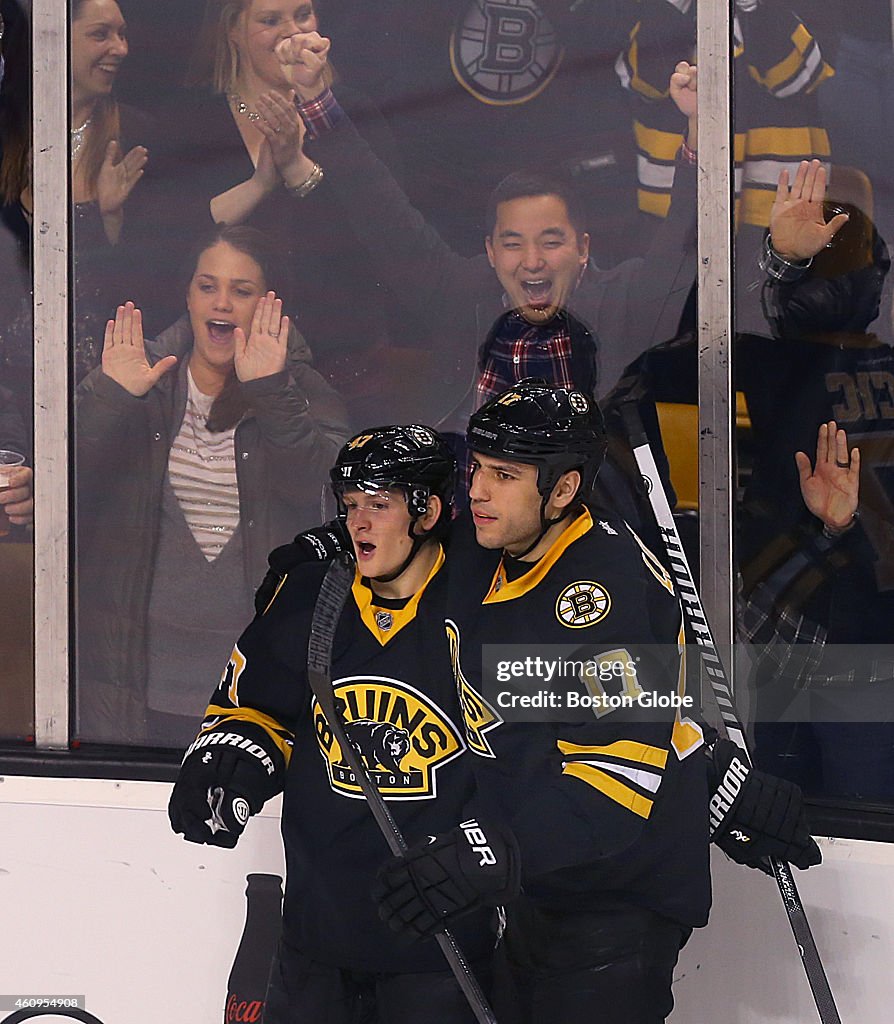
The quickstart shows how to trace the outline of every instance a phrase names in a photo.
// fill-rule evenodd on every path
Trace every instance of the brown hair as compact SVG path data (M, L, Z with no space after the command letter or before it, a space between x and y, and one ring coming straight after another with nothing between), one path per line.
M207 250L218 244L224 243L251 258L260 268L265 285L269 290L271 279L282 262L275 246L267 235L255 228L243 225L231 225L221 224L200 237L190 251L190 258L185 268L187 281L191 281L200 257ZM207 420L207 428L213 432L220 432L235 426L251 409L243 394L233 366L221 392L216 396Z
M210 86L215 93L226 94L233 92L239 73L239 55L237 47L230 37L237 20L251 0L207 0L203 21L185 80L186 86ZM331 86L334 76L332 67L328 64L323 74L326 84ZM314 3L315 11L319 4Z
M98 99L90 116L91 126L80 158L88 194L91 199L96 198L96 186L109 142L113 140L120 140L120 116L117 102L112 95ZM71 11L72 22L77 20L81 8L88 0L73 0ZM120 8L122 0L116 0Z

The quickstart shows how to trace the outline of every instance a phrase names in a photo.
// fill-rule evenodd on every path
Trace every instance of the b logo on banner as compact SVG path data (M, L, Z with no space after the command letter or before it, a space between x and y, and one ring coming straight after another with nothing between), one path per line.
M523 103L535 97L548 85L560 66L564 51L558 43L556 33L548 19L533 0L474 0L464 16L459 20L450 40L450 60L454 76L465 89L483 103L494 105L507 105Z

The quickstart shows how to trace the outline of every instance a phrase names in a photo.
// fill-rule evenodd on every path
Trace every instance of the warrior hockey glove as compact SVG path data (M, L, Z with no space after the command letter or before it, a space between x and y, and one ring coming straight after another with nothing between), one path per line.
M728 740L718 739L714 744L709 767L711 840L736 862L771 873L768 858L790 862L802 870L821 862L821 852L811 836L803 807L801 789L792 782L749 768L736 745Z
M187 841L231 848L235 846L250 816L258 812L266 801L277 789L264 763L264 758L234 746L219 744L199 747L188 754L182 765L171 795L168 811L173 831L184 836ZM262 750L257 743L251 749Z
M426 937L447 926L456 918L484 906L498 906L518 896L520 881L520 859L517 845L510 831L469 819L451 830L436 837L430 837L410 848L404 856L393 858L379 870L373 896L379 906L379 916L393 931L406 931L416 938Z
M288 572L302 563L318 561L330 561L340 554L354 552L343 520L335 519L321 526L310 529L296 536L291 543L276 548L268 556L269 569L255 594L254 603L257 615L263 614L273 598L280 583Z

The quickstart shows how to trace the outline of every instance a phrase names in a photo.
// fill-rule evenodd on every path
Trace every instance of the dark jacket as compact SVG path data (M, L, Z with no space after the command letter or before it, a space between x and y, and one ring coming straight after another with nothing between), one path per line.
M501 286L485 255L467 258L454 253L413 206L383 163L379 161L347 117L333 130L307 144L307 152L320 163L354 232L370 253L378 275L421 327L401 343L417 345L426 355L425 363L406 375L407 388L415 394L419 417L434 425L452 426L451 412L468 413L476 371L476 355L496 319L505 311ZM676 176L671 212L644 258L630 259L607 271L590 264L568 307L598 340L597 394L604 394L619 378L624 367L646 348L675 336L683 308L696 276L696 176L694 167L681 165Z
M292 196L280 185L260 202L243 223L263 231L275 245L281 258L278 289L286 314L295 317L314 352L315 363L322 376L349 399L358 430L377 420L383 391L391 382L376 375L376 353L388 346L387 301L367 258L343 218L325 180L304 200ZM165 132L148 163L144 194L151 208L151 218L141 226L142 261L135 269L132 291L124 292L153 318L146 321L150 332L161 329L179 315L183 286L181 269L170 258L170 238L178 238L189 244L214 228L209 201L251 177L255 170L225 97L196 90L185 92L164 123ZM371 131L377 153L390 154L381 115ZM364 413L361 400L373 396Z
M17 406L15 396L11 391L4 387L0 387L0 449L16 451L28 456L30 452L30 447L27 430L20 410Z
M162 493L171 445L179 430L186 404L186 369L194 338L186 316L146 347L153 362L170 353L181 360L145 397L134 397L98 369L81 382L77 396L76 425L78 557L78 630L80 706L83 710L95 699L105 702L96 715L116 725L116 735L101 738L139 742L146 677L146 617L152 585L154 556L160 527ZM336 453L348 434L343 402L312 367L308 345L292 327L287 368L281 373L239 385L251 408L235 430L235 450L244 551L244 585L249 596L265 573L267 552L320 519L320 495Z

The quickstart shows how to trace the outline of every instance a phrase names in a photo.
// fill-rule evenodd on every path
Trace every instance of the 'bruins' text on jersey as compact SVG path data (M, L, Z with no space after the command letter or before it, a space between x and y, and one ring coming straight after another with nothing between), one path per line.
M482 802L497 808L520 842L524 890L533 900L582 910L616 898L653 910L690 927L705 924L710 902L706 774L702 729L684 710L647 708L637 703L570 721L529 720L505 722L495 701L487 699L482 673L482 644L577 645L575 660L623 650L638 659L636 685L644 691L682 696L685 688L680 605L665 568L623 521L583 508L539 561L527 564L478 547L468 522L457 523L451 543L447 627L459 691ZM564 680L562 688L588 690L586 679Z
M389 852L326 719L311 692L306 674L307 646L314 604L326 567L316 562L299 566L287 576L268 608L242 634L206 714L203 730L245 732L266 748L284 779L282 827L287 863L283 940L319 961L355 970L412 973L444 969L442 956L434 940L408 944L379 921L371 892L377 868L389 857ZM442 552L425 586L406 603L378 599L358 575L334 636L332 676L337 703L349 734L409 843L453 827L468 810L474 781L443 629L446 586ZM457 923L456 935L469 957L486 957L495 940L485 913L477 913Z

